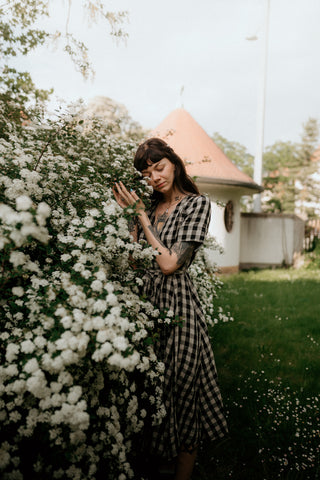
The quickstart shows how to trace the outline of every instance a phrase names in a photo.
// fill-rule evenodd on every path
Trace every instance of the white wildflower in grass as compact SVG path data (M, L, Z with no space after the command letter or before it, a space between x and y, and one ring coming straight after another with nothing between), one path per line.
M278 378L276 382L267 378L264 371L252 371L249 377L243 378L241 386L233 393L231 398L224 398L227 410L231 410L234 421L238 418L243 418L244 405L248 407L250 414L248 428L255 437L255 442L262 470L270 472L268 478L301 478L312 479L318 466L320 451L319 437L320 433L319 426L319 400L317 396L307 397L301 392L295 392ZM297 475L299 471L303 472L302 476Z

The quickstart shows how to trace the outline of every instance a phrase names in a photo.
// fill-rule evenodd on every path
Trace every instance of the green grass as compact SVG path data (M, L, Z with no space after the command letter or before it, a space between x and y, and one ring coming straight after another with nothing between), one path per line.
M224 285L216 302L225 312L229 312L235 320L213 326L212 332L214 352L230 430L230 436L218 445L207 445L202 449L194 475L194 480L224 480L229 478L234 480L313 479L320 478L319 456L320 450L320 270L276 270L254 271L223 277Z

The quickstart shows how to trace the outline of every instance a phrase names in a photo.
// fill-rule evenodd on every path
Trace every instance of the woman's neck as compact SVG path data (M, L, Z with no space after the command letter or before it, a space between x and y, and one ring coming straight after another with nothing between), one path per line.
M168 204L172 203L179 200L184 194L180 191L175 189L171 191L166 193L167 194L163 194L162 202Z

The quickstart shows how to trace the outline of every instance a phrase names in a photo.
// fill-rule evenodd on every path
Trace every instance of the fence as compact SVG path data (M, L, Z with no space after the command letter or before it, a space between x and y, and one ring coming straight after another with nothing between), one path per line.
M309 251L313 249L315 240L320 238L320 219L313 219L306 222L305 227L304 246L304 250Z

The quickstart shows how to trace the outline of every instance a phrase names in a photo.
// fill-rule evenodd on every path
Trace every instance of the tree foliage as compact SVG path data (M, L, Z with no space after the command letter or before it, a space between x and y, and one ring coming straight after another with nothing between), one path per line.
M242 171L251 177L253 176L253 171L254 157L248 151L246 147L239 143L234 141L230 141L217 132L212 135L213 140L216 144L235 165Z
M318 183L315 175L319 170L319 162L313 155L319 139L319 129L318 120L311 118L303 124L303 130L301 136L301 142L297 143L277 141L274 145L267 147L263 159L264 172L263 177L263 182L265 189L263 200L265 211L271 211L293 213L299 213L305 216L308 214L312 216L314 213L316 205L320 200L320 193Z
M88 104L83 107L79 113L79 117L83 119L88 128L91 128L91 123L97 119L110 127L112 126L112 133L119 138L130 139L133 141L140 142L145 137L147 132L142 128L140 124L132 119L127 109L124 105L119 103L108 97L103 96L99 96L93 98Z
M94 73L92 64L90 62L86 45L69 30L69 21L71 13L72 0L66 0L66 27L64 31L57 31L49 32L38 26L43 18L48 16L50 8L53 4L53 0L5 0L0 7L0 29L1 33L0 46L1 65L0 74L0 99L6 107L5 115L14 121L18 122L31 114L30 108L35 106L38 110L45 100L47 100L52 90L42 90L37 88L28 72L18 71L12 64L12 60L20 55L24 56L46 42L56 42L60 40L63 50L67 52L78 71L86 78ZM127 14L126 12L107 12L103 1L97 0L82 0L81 6L86 13L89 23L96 22L100 19L106 21L110 27L109 34L116 38L125 38L126 34L121 28ZM79 0L75 7L79 8Z
M266 148L263 158L263 185L265 189L263 196L263 208L265 211L294 213L295 209L296 193L296 174L299 168L299 161L298 148L296 144L289 142L276 141L272 146Z
M298 213L305 217L319 214L320 194L320 187L319 176L320 166L319 157L314 154L319 141L319 124L317 119L311 118L304 123L300 142L278 141L266 148L263 157L263 186L265 190L262 196L262 207L264 211L275 212ZM215 131L212 137L215 142L238 168L252 177L253 173L254 158L243 145L227 139ZM241 204L246 211L251 206L248 199Z
M213 140L216 144L235 165L242 171L248 175L252 178L253 176L253 169L254 157L248 152L247 148L238 142L232 141L227 139L217 132L212 135ZM249 196L245 196L241 198L241 207L244 212L251 211L253 203L253 198Z
M303 129L299 151L301 159L301 167L297 179L297 211L304 216L314 216L316 209L319 214L320 195L320 185L318 177L320 173L320 164L319 159L314 154L319 141L319 122L315 118L310 118L307 122L303 124Z

